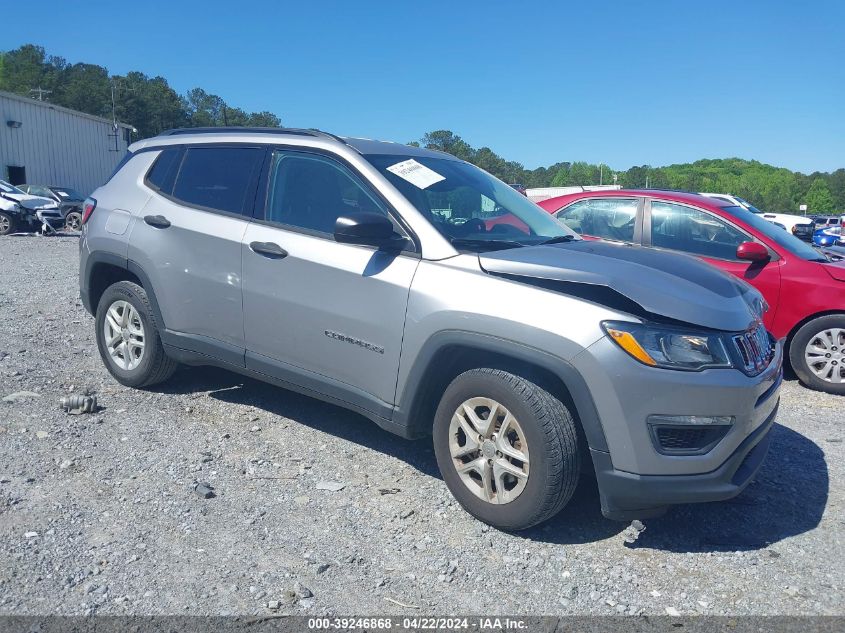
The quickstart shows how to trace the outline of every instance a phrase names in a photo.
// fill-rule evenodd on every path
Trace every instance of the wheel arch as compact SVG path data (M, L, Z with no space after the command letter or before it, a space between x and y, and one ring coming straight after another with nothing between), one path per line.
M407 428L409 437L422 437L430 434L435 411L445 388L461 372L480 367L490 367L516 374L539 385L570 406L580 429L585 435L589 447L596 450L607 451L607 444L593 399L585 380L571 364L544 351L512 341L482 334L464 331L442 331L432 336L423 346L410 370L401 392L393 419Z
M792 340L800 329L805 325L818 318L829 316L845 316L845 310L839 309L821 311L805 317L794 325L790 330L786 337L786 342L784 348L784 354L787 359L789 354Z
M146 292L158 326L163 330L164 324L154 290L149 278L141 267L131 260L109 253L92 253L86 262L85 283L81 293L84 305L90 314L96 314L97 307L102 296L106 289L113 284L122 281L129 281L142 287Z

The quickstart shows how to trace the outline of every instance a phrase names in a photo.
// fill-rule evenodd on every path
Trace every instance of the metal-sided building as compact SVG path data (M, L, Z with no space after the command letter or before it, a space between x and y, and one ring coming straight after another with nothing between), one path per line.
M87 195L104 183L126 152L130 141L131 126L66 108L51 103L0 91L0 178L14 184L33 184L69 187Z

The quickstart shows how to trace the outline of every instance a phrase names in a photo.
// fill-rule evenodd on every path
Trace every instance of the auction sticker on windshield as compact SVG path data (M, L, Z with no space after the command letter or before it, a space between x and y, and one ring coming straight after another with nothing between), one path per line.
M424 189L432 185L446 179L443 176L414 160L410 159L398 163L388 167L386 169L402 178L421 189Z

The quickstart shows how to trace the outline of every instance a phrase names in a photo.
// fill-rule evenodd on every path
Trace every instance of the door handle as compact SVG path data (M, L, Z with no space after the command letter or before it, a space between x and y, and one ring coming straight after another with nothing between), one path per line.
M144 217L144 222L149 225L158 228L167 228L171 226L170 220L161 215L149 215Z
M262 242L254 241L249 244L249 248L255 253L271 259L282 259L288 256L288 252L275 243L269 242Z

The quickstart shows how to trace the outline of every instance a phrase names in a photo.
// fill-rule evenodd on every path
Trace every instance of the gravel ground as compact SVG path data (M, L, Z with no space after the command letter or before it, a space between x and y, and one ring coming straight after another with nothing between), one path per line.
M770 454L755 483L732 502L676 507L664 517L646 521L646 529L633 546L624 544L625 525L602 519L593 482L586 478L570 506L548 524L516 536L498 532L471 518L453 501L438 473L430 442L400 440L352 413L217 369L181 369L169 384L151 391L134 391L114 383L101 363L93 339L93 322L77 298L77 243L75 238L0 237L0 397L25 390L39 395L0 404L0 614L424 614L428 613L525 614L845 614L845 555L843 399L806 390L794 381L787 381ZM97 393L103 411L71 417L58 409L58 398L89 388ZM196 480L212 485L215 497L202 499L193 488Z

